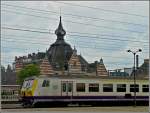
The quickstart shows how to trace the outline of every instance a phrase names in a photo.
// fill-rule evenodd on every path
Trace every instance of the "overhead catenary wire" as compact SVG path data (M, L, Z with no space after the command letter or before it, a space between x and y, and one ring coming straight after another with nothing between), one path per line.
M102 21L113 22L123 24L131 25L135 25L143 27L149 27L147 25L130 22L122 21L107 19L95 17L86 16L80 15L69 13L62 13L61 11L61 14L69 16L78 18L82 18L91 19L97 21ZM39 12L43 14L43 12L46 13L50 13L59 14L59 12L55 11L47 10L37 9L28 7L15 5L9 4L2 4L3 7L3 5L6 6L10 6L16 8L31 9L29 10L36 11L37 13L37 10L39 14Z
M112 31L117 30L127 32L138 33L142 34L140 33L144 33L144 30L143 32L141 31L132 30L120 28L116 28L105 26L99 25L95 25L87 23L78 22L69 20L63 20L66 22L77 24L82 25L80 24L87 26L91 26L96 28L100 28L112 30ZM10 10L3 10L3 9L0 11L6 11L7 12L19 14L31 16L36 17L47 19L51 19L56 21L57 20L59 19L50 17L39 16L35 15L26 13L18 12Z
M111 58L109 57L114 58L116 58L117 59L119 58L123 60L125 59L121 57L115 57L104 55L102 55L103 58L107 57ZM24 49L25 48L21 48L13 47L10 49L15 49L24 50ZM9 50L9 47L2 46L2 48L6 48L7 49L8 48ZM116 61L116 62L120 62L121 61ZM26 50L27 50L29 49L25 49ZM127 59L130 60L132 59ZM28 54L30 54L29 52ZM91 54L90 56L92 56ZM89 55L89 54L88 53L88 55ZM3 57L4 57L4 56L3 55ZM5 56L5 58L6 58L6 57ZM114 63L115 63L115 62L114 62Z
M2 43L3 41L6 42L11 42L12 43L13 42L24 42L21 44L25 45L23 44L27 45L31 45L32 43L32 47L34 45L43 45L44 46L49 44L47 43L40 43L42 42L39 43L35 42L31 42L31 40L23 40L19 39L19 41L17 38L17 41L15 40L6 40L2 39ZM95 49L109 50L116 50L117 51L121 49L115 48L111 47L113 48L104 48L96 46L97 47L93 46L90 47L90 45L85 45L87 46L83 45L84 43L81 45L76 45L79 47L84 48L88 48L92 49L90 48ZM148 52L144 52L142 53L146 53ZM10 38L9 37L9 39L10 39ZM14 39L14 38L13 37L13 39Z
M52 2L64 4L71 6L76 6L81 7L88 8L96 10L103 11L107 12L120 14L123 15L127 15L140 17L145 18L149 17L148 16L136 14L128 13L129 12L116 11L108 9L104 9L95 7L82 5L78 4L68 3L64 2L60 1L62 2L56 1L54 1Z
M49 43L39 43L26 41L13 41L15 40L11 41L2 39L2 41L8 42L12 42L10 43L15 42L25 42L22 44L29 45L34 44L37 45L44 45ZM112 49L107 48L97 47L92 47L94 46L89 47L89 45L85 46L81 45L78 45L78 47L87 48L99 49L106 50L117 50L117 51L121 49L115 48L110 48ZM34 45L32 45L32 46L33 46Z
M110 58L120 59L124 59L124 57L118 57L114 56L102 55L104 57L110 57L108 58L112 57ZM18 50L23 50L21 51L25 50L28 51L30 49L24 48L11 47L11 49ZM6 46L2 46L2 50L3 48L6 49L10 49L10 48ZM94 55L89 54L86 56L92 56L93 58ZM129 58L129 60L131 59L133 58ZM95 56L96 58L96 55Z
M112 39L118 41L125 41L138 42L147 43L148 45L148 42L146 41L132 40L130 40L125 38L130 38L134 39L137 37L123 36L118 35L104 34L95 34L91 33L93 34L89 33L85 33L73 31L68 31L67 29L67 34L65 35L76 36L82 37L87 38L85 37L89 38L89 37L93 38L102 39L107 39L105 40L110 39ZM2 24L2 26L7 27L16 27L14 28L18 27L32 29L33 31L33 29L45 31L46 30L47 32L48 30L50 34L53 34L55 30L42 28L37 28L29 26L24 26L16 25L12 25ZM118 37L122 39L114 38L106 38L107 37ZM87 34L85 35L80 35L82 34ZM103 38L104 36L105 38Z
M49 34L53 34L53 33L46 31L35 30L23 29L18 28L6 27L2 27L0 28L5 29L15 30L24 31L33 32L40 33ZM136 42L149 43L147 42L146 42L135 40L134 41L130 40L120 39L110 38L106 38L105 36L105 38L94 36L90 36L91 38L95 38L98 39L96 38L108 40L112 40L125 41ZM90 37L88 36L83 35L85 36L82 35L77 35L69 34L67 35L74 36L86 37Z
M25 31L29 31L29 30L25 30ZM97 48L97 47L94 47L94 48ZM116 48L117 50L119 50ZM34 31L34 32L36 32ZM24 30L23 30L24 31Z
M82 43L82 45L77 45L77 47L81 47L81 50L82 48L87 48L88 49L88 48L91 48L91 49L104 50L106 51L106 50L114 50L115 51L115 50L117 51L118 50L118 48L114 48L113 46L111 49L110 48L103 47L103 48L98 46L97 47L93 47L92 45L83 45L84 43ZM36 42L29 42L29 43L27 43L30 40L22 41L22 40L20 41L19 39L18 41L12 41L13 40L9 41L9 40L4 40L2 39L2 44L3 42L10 42L13 43L13 42L16 42L17 43L18 42L19 43L20 42L20 43L23 42L23 44L22 45L31 45L32 44L32 47L34 43L35 45L41 45L41 46L47 44L48 45L48 43L36 43ZM26 43L24 44L24 43ZM29 48L30 48L30 47Z
M43 43L46 44L49 42L48 39L46 40L41 39L43 40L40 39L35 39L32 37L23 36L11 35L6 35L0 34L2 35L2 39L3 41L3 35L5 38L4 39L10 39L11 42L13 40L11 39L15 40L19 41L17 40L26 41L31 41L29 42L33 41L31 42L35 41L38 42L36 41L40 41L41 44L41 41L43 45ZM83 41L79 40L81 41L74 41L79 44L79 43L83 45L84 45L86 44L86 46L88 42L87 41ZM116 43L115 45L111 45L111 46L111 48L116 48L116 49L120 48L121 45L117 45L116 47ZM101 43L101 46L106 47L110 46L110 45L106 44L104 44L108 42L104 42L102 45ZM66 41L72 41L70 39L66 39ZM134 45L133 47L140 47L138 45L136 46ZM19 38L22 37L25 39L17 39ZM100 43L95 43L93 44L97 45ZM12 37L10 38L6 38L7 37ZM94 46L92 45L87 45L90 46ZM17 38L15 37L19 37ZM98 45L97 47L99 47Z
M145 45L143 44L143 46L148 46L148 42L147 43L142 41L134 41L134 40L119 40L119 39L118 40L116 39L116 40L112 40L110 39L111 41L107 41L107 42L103 40L103 37L101 41L101 37L99 37L99 39L98 39L98 36L97 39L96 38L94 38L95 40L93 40L95 44L100 44L96 42L103 42L103 43L112 43L112 42L116 42L117 41L118 42L118 41L130 41L130 42L139 42L141 45L143 43L147 44L147 45ZM13 37L24 37L24 38L32 38L33 39L33 36L30 37L30 36L27 36L28 37L21 35L18 36L18 35L13 35L12 34L10 35L10 34L4 34L4 33L0 34L4 36L13 36ZM70 37L66 39L70 39L70 38L78 42L79 40L76 40L74 39L74 35L71 35L72 37ZM90 36L88 37L88 36L84 37L83 38L90 39L91 37ZM83 41L83 40L80 40L80 42L84 42L87 43L87 41L85 40ZM55 35L54 33L51 32L51 33L48 34ZM79 34L79 37L76 38L80 38L80 39L82 38ZM110 40L107 38L105 40ZM118 43L116 43L115 45L118 45ZM39 38L41 38L41 36ZM38 38L37 36L36 38ZM135 43L134 45L136 45ZM76 35L75 36L76 37ZM95 42L95 41L97 41ZM42 39L43 40L43 39ZM97 40L98 39L98 40ZM120 45L120 44L119 44Z

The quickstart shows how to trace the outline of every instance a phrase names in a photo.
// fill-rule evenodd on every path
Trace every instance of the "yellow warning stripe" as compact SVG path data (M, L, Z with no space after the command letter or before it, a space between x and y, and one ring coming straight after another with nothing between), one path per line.
M34 80L31 90L32 92L32 96L33 96L38 83L38 81L36 80Z

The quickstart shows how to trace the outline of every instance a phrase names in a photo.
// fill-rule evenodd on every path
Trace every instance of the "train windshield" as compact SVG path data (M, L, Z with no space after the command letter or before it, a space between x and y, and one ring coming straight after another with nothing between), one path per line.
M31 88L33 84L33 81L35 80L26 80L28 81L24 81L23 86L23 88Z

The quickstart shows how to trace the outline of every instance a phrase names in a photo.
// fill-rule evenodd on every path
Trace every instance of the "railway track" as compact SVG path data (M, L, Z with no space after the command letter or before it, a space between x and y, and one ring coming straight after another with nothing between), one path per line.
M60 111L69 112L88 112L86 111L91 112L109 112L116 111L120 112L118 111L123 112L147 112L149 111L148 106L139 106L135 107L131 106L121 106L105 107L93 107L85 106L87 107L83 106L81 107L75 106L77 107L73 106L75 107L71 106L67 107L60 107L44 108L23 108L19 106L17 107L12 108L14 107L9 108L11 107L3 109L2 110L2 111L7 112L33 112L37 111L35 112L39 111L39 112L43 111L62 112Z
M63 108L78 107L131 107L135 105L133 104L128 105L130 104L122 104L122 105L118 103L119 104L115 103L117 104L113 103L109 103L105 104L107 103L100 104L96 104L92 105L88 104L77 104L73 103L75 104L71 104L65 105L66 106L61 105L54 103L56 104L39 104L33 107L33 109L36 108L62 108L63 106ZM1 104L2 109L27 109L32 107L28 107L24 108L20 102L17 103L17 102L13 103L5 103ZM148 105L141 104L137 104L138 107L143 106L148 107Z

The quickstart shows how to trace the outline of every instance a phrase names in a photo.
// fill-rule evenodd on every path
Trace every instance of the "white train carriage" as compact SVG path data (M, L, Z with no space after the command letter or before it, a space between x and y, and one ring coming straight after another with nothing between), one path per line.
M21 90L21 94L23 102L27 105L27 103L32 105L38 102L86 102L93 102L120 101L130 101L130 102L134 100L134 84L133 79L121 78L107 78L83 76L78 77L76 76L53 76L49 77L34 77L28 78L25 80ZM136 101L147 101L148 103L149 90L149 86L148 79L137 79L136 82Z

